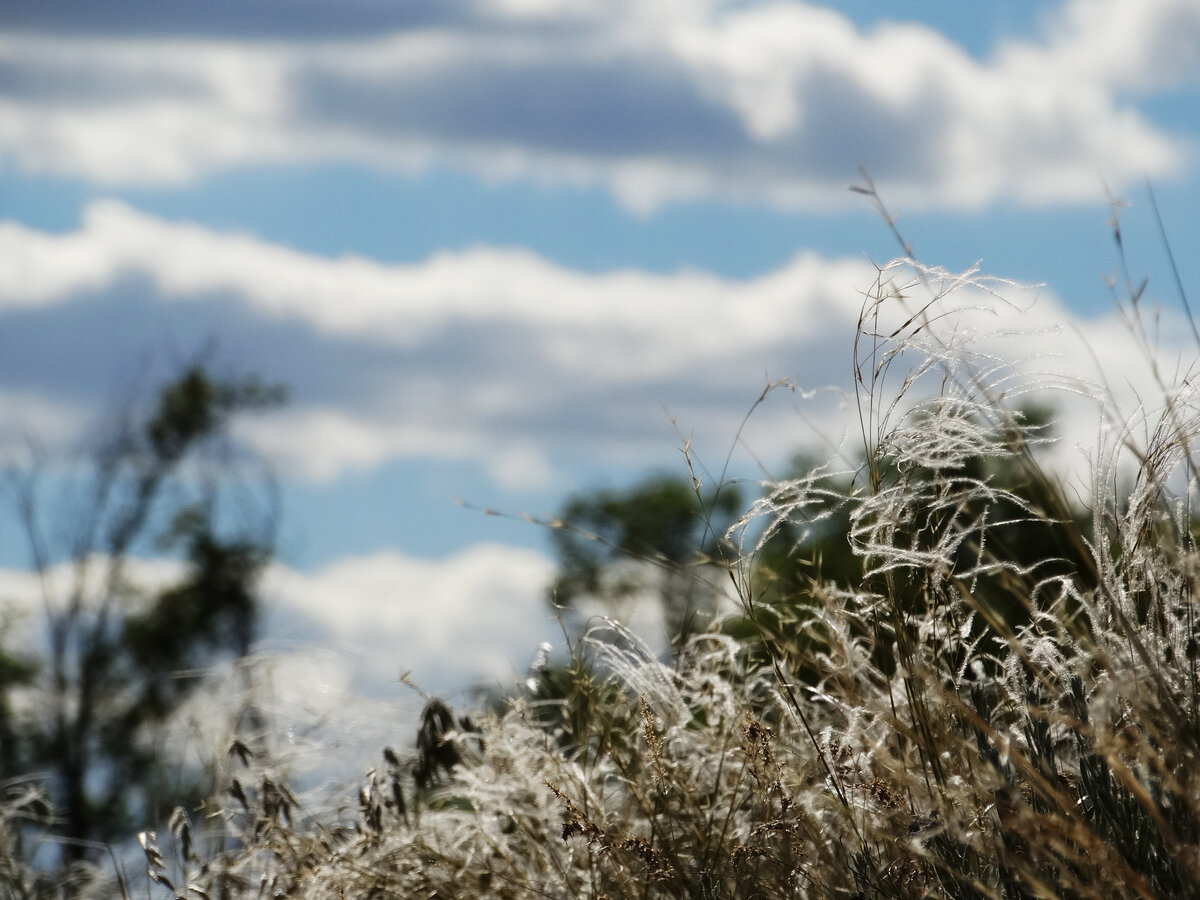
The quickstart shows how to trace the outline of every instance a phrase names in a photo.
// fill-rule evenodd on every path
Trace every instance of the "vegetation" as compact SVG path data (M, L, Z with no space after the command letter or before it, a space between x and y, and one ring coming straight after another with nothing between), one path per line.
M728 489L707 497L685 478L653 476L625 492L608 490L569 497L558 520L564 524L551 532L560 570L548 596L556 608L577 613L589 600L594 608L624 620L632 606L649 598L659 605L664 629L674 652L678 652L696 632L704 630L717 612L721 591L698 575L696 566L733 558L724 536L739 512L740 494Z
M863 305L854 357L862 440L858 465L801 465L736 517L696 476L574 502L558 527L564 572L556 596L575 604L585 595L623 596L633 563L656 565L663 604L686 613L699 595L728 597L738 608L700 629L680 614L671 653L660 654L615 621L602 621L569 640L566 666L541 666L507 703L472 720L431 699L412 752L385 748L354 801L332 810L300 801L267 756L235 744L217 797L174 818L171 848L142 833L149 876L165 896L678 898L1168 898L1200 895L1200 679L1195 589L1200 563L1190 502L1199 483L1193 446L1200 421L1195 372L1161 386L1162 405L1109 423L1109 442L1095 452L1088 507L1076 506L1042 460L1051 436L1042 388L982 352L963 325L981 299L980 282L922 267L908 257L883 269ZM193 819L214 830L206 850L192 833ZM1140 340L1137 295L1125 309Z
M10 473L9 483L27 538L33 567L42 588L38 622L45 634L0 660L0 732L4 737L1 777L14 803L4 824L17 857L23 842L42 848L42 874L30 884L57 883L55 890L79 890L87 878L79 864L107 855L106 845L167 814L178 803L196 804L212 786L175 764L166 742L166 723L185 698L202 682L197 674L220 654L244 655L253 640L257 617L255 580L271 555L274 514L238 521L222 506L234 469L218 445L232 416L279 402L283 394L252 379L224 382L193 365L161 389L155 405L139 421L130 415L74 472L54 471L62 494L44 485L45 467ZM135 554L149 549L174 554L180 571L160 587L140 582ZM50 803L54 815L39 813L38 799Z

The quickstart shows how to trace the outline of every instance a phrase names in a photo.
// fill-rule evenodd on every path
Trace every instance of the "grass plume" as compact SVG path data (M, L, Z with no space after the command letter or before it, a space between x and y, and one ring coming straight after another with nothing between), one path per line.
M1165 376L1143 322L1142 290L1131 288L1122 308L1133 342L1150 362L1162 400L1122 415L1106 388L1029 374L1025 361L1003 356L983 323L1009 300L1004 283L922 266L906 257L883 267L864 299L852 355L862 451L769 485L722 538L738 555L709 559L703 577L728 579L740 609L663 657L617 622L600 622L570 643L566 665L540 668L507 702L464 716L431 698L412 749L385 748L355 799L313 813L262 757L233 754L222 792L198 815L176 817L181 875L172 875L153 834L143 840L155 890L210 897L760 898L1167 898L1200 895L1200 694L1195 497L1200 403L1194 371ZM1085 505L1043 463L1053 437L1043 406L1048 390L1093 398L1100 415ZM775 536L827 534L842 533L854 562L836 574L812 567L778 578L765 562ZM190 829L206 822L208 841Z

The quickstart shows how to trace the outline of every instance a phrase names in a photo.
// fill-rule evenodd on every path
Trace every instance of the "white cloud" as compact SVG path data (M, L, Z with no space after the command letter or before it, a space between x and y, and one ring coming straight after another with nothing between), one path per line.
M130 280L148 284L155 300L194 306L227 296L266 330L305 327L324 341L292 372L275 364L296 356L283 336L277 346L252 341L243 352L260 372L298 385L295 406L275 415L246 422L240 433L292 471L316 479L331 479L347 469L369 469L390 458L422 455L483 461L501 484L519 488L554 477L548 431L558 431L572 452L629 454L649 437L659 446L673 441L663 404L685 422L703 417L730 434L769 370L773 377L795 374L798 365L825 382L834 378L819 369L832 360L822 343L829 332L851 335L860 289L870 283L874 270L864 261L837 261L803 253L782 269L752 281L731 281L692 271L668 276L631 271L592 275L565 269L525 251L481 249L438 254L417 265L387 265L360 258L322 259L257 239L154 219L113 201L89 206L79 231L54 236L12 224L2 226L8 250L0 267L0 308L50 308L81 296L106 297ZM344 343L347 371L328 363L312 381L308 372L328 351L329 341ZM302 388L310 383L328 399L306 399ZM242 325L230 322L224 340L236 340ZM125 356L145 348L123 347L113 351ZM733 394L737 409L721 408Z
M121 278L142 277L152 282L165 300L192 300L230 293L264 316L304 322L330 337L342 336L403 348L419 344L436 331L462 323L490 320L550 332L549 351L556 362L589 366L631 382L677 367L682 356L691 359L772 343L782 330L802 329L854 314L838 298L874 274L870 264L858 261L828 261L806 252L783 269L751 282L736 282L697 272L657 275L629 270L595 276L569 270L526 251L483 248L436 254L418 265L385 264L350 256L333 259L307 254L246 235L224 233L147 216L117 201L98 201L87 207L79 231L55 236L14 223L0 223L7 251L0 265L0 309L62 303L79 293L113 287ZM613 335L598 353L605 330Z
M46 646L45 616L47 612L59 612L77 594L82 597L85 606L94 598L107 597L108 557L93 553L79 564L70 561L48 566L42 575L30 570L0 568L0 635L9 647L20 648L21 652L37 652ZM125 586L145 597L174 583L182 572L181 563L167 559L132 558L124 565Z
M720 194L788 208L843 206L858 163L869 166L896 204L972 208L1004 198L1032 204L1093 201L1103 177L1118 190L1132 179L1180 172L1191 150L1137 114L1136 97L1197 78L1200 15L1188 0L1072 0L1039 39L1011 40L980 61L928 26L883 24L863 31L833 10L780 0L737 5L659 0L628 4L496 0L469 17L371 38L264 42L180 38L128 39L23 35L0 40L0 61L22 76L0 101L0 148L23 170L75 175L108 184L179 182L238 165L337 159L414 171L437 161L490 177L607 185L634 209L648 210L676 198Z
M1117 0L1069 0L1049 20L1049 42L1045 49L1013 44L1002 49L1001 62L1014 68L1039 70L1046 78L1090 82L1116 92L1144 91L1194 81L1200 72L1200 9L1190 0L1148 0L1133 5Z
M275 758L304 773L310 785L317 774L338 779L356 776L359 767L371 764L386 743L412 742L420 700L399 678L406 671L421 689L442 694L463 690L472 679L483 685L510 688L521 680L541 641L562 641L545 600L545 590L553 575L553 562L533 551L483 543L439 561L390 553L342 559L313 572L301 572L276 562L267 570L261 589L263 625L259 642L252 652L254 701L275 744ZM193 696L177 716L182 748L206 762L222 759L233 737L234 713L247 689L245 676L224 663L215 666L208 686ZM0 568L0 635L7 644L35 652L44 643L42 588L58 603L69 596L76 572L69 564L50 568L44 584L33 572ZM125 567L129 582L150 590L166 586L180 574L179 565L163 560L133 559ZM97 588L103 579L104 558L95 557L87 580ZM340 764L329 766L329 753L338 752Z
M80 230L56 236L12 224L1 226L7 250L0 265L0 309L42 310L66 303L103 305L128 280L149 285L147 303L164 311L200 310L222 297L220 338L267 377L294 385L294 404L279 412L241 424L237 433L292 475L324 482L400 459L463 460L481 465L498 485L516 491L553 485L565 461L644 466L665 460L678 440L669 417L713 469L735 439L766 459L778 459L812 439L796 416L807 414L834 443L857 430L854 408L829 391L793 404L782 394L758 410L741 432L741 421L767 379L790 378L806 391L829 386L851 392L851 352L862 295L876 279L876 268L861 260L830 260L805 252L771 274L737 281L690 271L664 276L632 271L593 275L565 269L527 252L477 248L406 265L309 255L255 238L158 220L112 201L90 206ZM1114 319L1077 320L1047 291L1031 309L963 319L955 328L1032 333L995 352L1062 357L1039 362L1070 378L1098 378L1084 341L1106 362L1105 376L1153 394L1125 326ZM7 420L66 440L76 429L78 404L55 366L44 385L0 397ZM105 342L118 358L133 358L159 336L122 330ZM1163 354L1179 353L1186 327L1165 325ZM34 331L52 350L62 339L51 327ZM960 300L967 305L987 299L967 290Z
M0 444L0 467L20 466L32 461L42 446L63 446L77 439L85 419L83 413L73 405L35 391L21 390L0 390Z
M421 559L391 552L341 560L308 574L277 565L267 574L263 592L272 599L269 627L273 640L307 642L348 653L362 661L375 685L398 680L402 673L411 672L414 682L433 691L457 685L472 675L508 686L520 678L540 641L554 638L556 629L544 596L555 570L551 561L535 551L482 543L442 560Z
M498 443L488 435L487 417L499 411L484 402L475 421L429 421L431 416L401 415L393 417L358 415L331 408L303 408L284 411L271 417L244 420L235 426L235 431L267 459L287 472L316 482L329 482L348 472L368 471L396 458L433 457L442 460L470 460L482 464L497 485L513 493L541 487L554 482L558 474L532 437L513 439Z
M368 679L375 690L410 670L414 681L432 691L461 686L464 678L476 676L508 685L521 676L541 641L562 638L544 596L555 570L552 561L536 551L496 544L477 544L443 559L425 559L394 552L343 558L312 572L299 571L276 561L267 569L261 588L263 624L261 652L314 652L342 657L329 671L329 689L342 691L355 679ZM44 587L53 606L71 595L78 572L70 563L50 567L43 582L34 572L0 568L0 602L25 646L38 641ZM168 586L181 572L179 564L170 560L130 559L125 567L129 583L150 591ZM94 556L85 572L91 592L99 591L105 573L105 559Z

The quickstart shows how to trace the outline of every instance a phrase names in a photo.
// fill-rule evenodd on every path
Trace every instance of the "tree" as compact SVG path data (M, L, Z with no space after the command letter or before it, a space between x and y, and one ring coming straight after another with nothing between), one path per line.
M890 673L909 618L922 616L928 608L968 594L975 614L963 625L964 644L946 652L962 660L968 644L975 644L999 654L1013 630L1028 625L1036 605L1054 601L1070 585L1062 602L1077 612L1069 595L1094 590L1099 577L1089 547L1092 541L1089 515L1068 501L1061 485L1042 468L1033 448L1051 439L1053 411L1029 406L1015 411L998 425L968 415L959 422L962 434L971 436L959 456L946 465L901 465L880 451L852 477L833 478L799 456L790 476L770 491L765 507L774 511L770 541L762 543L754 556L749 590L755 601L754 617L726 624L735 635L769 644L772 657L805 681L818 678L813 655L824 650L822 627L810 613L822 607L821 591L889 597L887 620L864 616L863 628L870 633L876 667ZM876 540L902 551L882 561L870 545Z
M972 638L995 625L1002 632L1029 623L1029 599L1049 590L1056 579L1068 579L1086 592L1098 583L1089 549L1090 529L1086 517L1067 502L1060 487L1039 467L1030 447L1050 438L1052 411L1032 407L1018 410L1007 425L989 430L981 421L969 425L991 436L987 454L978 449L938 470L919 467L899 471L886 456L874 460L875 485L865 463L859 472L834 475L802 453L794 459L789 474L761 499L761 515L748 517L739 550L748 554L738 589L743 608L722 622L723 631L741 640L751 654L766 654L802 681L818 679L817 656L825 649L822 627L813 614L824 606L820 593L831 590L851 593L884 589L863 576L870 555L853 545L851 511L866 491L888 491L902 478L909 486L910 510L892 510L897 522L891 539L921 553L938 549L948 562L944 576L969 585L974 600L987 614L974 620ZM736 555L721 540L740 508L740 493L727 488L704 501L684 477L655 476L628 488L572 496L559 517L566 526L552 532L560 570L550 594L556 604L576 610L587 597L621 613L621 603L650 589L661 603L668 635L676 651L698 628L700 617L715 610L714 579L701 577L699 564L716 559L732 562ZM891 569L887 594L902 600L901 612L915 615L931 597L923 570ZM887 635L899 626L881 622L873 639L880 669L889 671L893 650Z
M53 503L40 467L12 474L10 485L42 591L40 616L45 640L40 659L12 654L0 669L0 732L5 738L3 777L40 777L57 813L50 833L59 842L62 870L96 855L98 849L149 824L195 788L162 760L163 727L174 710L200 683L192 673L219 654L238 656L249 650L257 622L256 580L270 558L276 519L274 498L265 503L250 483L237 479L225 439L233 416L282 403L284 391L251 378L222 381L195 364L162 388L152 409L140 421L128 415L68 481L61 503ZM170 554L183 572L165 588L150 590L138 584L134 555L153 552ZM258 510L251 521L225 508L231 498L244 508L249 496ZM20 691L25 702L12 703Z
M705 624L701 620L714 614L718 593L713 584L701 576L705 564L724 559L724 534L740 506L740 494L730 486L705 498L686 479L667 476L652 476L626 490L606 490L569 497L559 518L566 526L551 532L560 570L550 592L553 604L577 610L583 601L591 598L612 611L647 591L655 595L661 607L666 637L676 649Z

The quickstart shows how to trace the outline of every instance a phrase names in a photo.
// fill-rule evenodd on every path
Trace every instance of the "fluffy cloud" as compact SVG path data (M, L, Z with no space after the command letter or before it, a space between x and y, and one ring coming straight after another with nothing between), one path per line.
M1183 167L1189 150L1139 115L1134 98L1196 77L1200 14L1187 0L1156 0L1131 6L1112 0L1073 0L1038 39L1003 44L988 59L976 60L930 27L884 23L863 31L832 10L790 1L745 4L654 2L608 4L495 0L441 14L427 4L405 17L356 5L347 22L373 21L376 29L343 27L324 40L286 28L266 42L258 20L216 30L195 19L149 20L140 33L118 25L89 34L26 10L14 20L28 31L0 40L0 64L13 75L0 93L0 148L24 170L76 175L106 183L179 182L225 166L338 159L412 170L438 161L491 177L606 185L633 208L647 210L675 198L720 194L793 209L840 206L859 163L869 166L897 204L972 208L1003 198L1036 205L1092 199L1102 176L1116 187L1145 174L1164 176Z
M541 640L554 639L557 627L543 598L554 571L552 562L537 552L483 543L442 560L419 559L389 552L367 557L344 559L309 574L277 565L269 572L263 589L272 602L268 628L274 642L336 648L359 660L374 685L397 681L406 672L423 687L439 690L473 676L508 685L519 679Z
M78 436L77 432L83 417L80 410L73 405L64 403L40 391L0 389L0 462L2 466L20 465L36 452L39 444L50 446L63 446Z
M255 239L154 219L116 202L90 206L79 230L57 236L12 224L1 226L9 250L0 264L0 306L16 351L0 364L0 381L23 379L76 401L96 401L97 371L110 371L157 343L213 338L245 365L294 386L295 402L287 411L247 423L244 432L260 449L302 475L329 479L348 469L368 469L390 458L423 456L480 460L502 482L515 488L550 478L556 453L634 460L652 444L659 448L674 442L664 405L688 429L701 421L727 441L766 378L805 374L807 383L847 382L849 344L861 291L875 275L870 264L801 254L779 271L750 281L731 281L696 272L665 276L632 271L590 275L562 268L527 252L487 249L438 254L417 265L387 265L360 258L321 258ZM90 364L66 369L52 362L65 353ZM93 318L107 340L94 341Z
M1049 22L1048 43L1042 48L1015 43L1002 47L999 61L1004 66L1036 73L1048 79L1088 82L1115 92L1145 91L1195 80L1200 70L1200 11L1188 0L1158 0L1130 5L1117 0L1070 0Z
M342 690L346 671L357 670L354 677L370 682L374 692L409 671L414 681L434 691L461 685L463 677L485 678L508 685L521 676L540 642L562 636L545 601L545 591L555 573L552 561L535 551L492 544L479 544L440 560L421 559L387 551L373 556L344 558L315 571L301 571L276 562L267 570L261 589L264 617L262 643L257 653L332 653L343 657L330 686ZM52 605L71 594L77 572L67 563L49 568L44 580L33 572L0 568L0 599L6 611L6 626L15 629L23 645L37 646L44 589ZM134 559L127 565L129 579L149 590L164 587L180 575L180 565L166 560ZM97 557L89 577L96 591L103 576L102 561Z
M399 680L406 672L421 689L442 694L462 690L468 682L509 688L522 678L541 641L562 641L543 597L554 572L551 560L531 551L483 543L441 560L418 559L395 553L345 558L314 572L302 572L277 563L270 567L261 586L263 618L261 639L251 654L255 699L277 744L276 753L310 776L353 777L359 765L369 765L386 743L412 742L420 699ZM245 673L215 663L209 687L192 698L178 716L183 746L203 760L223 758L233 736L231 712L247 689ZM45 583L33 572L0 568L0 635L8 645L33 649L42 645L42 591L56 598L68 597L75 573L67 564L48 570ZM179 575L179 567L167 561L136 559L126 567L129 579L149 589L165 586ZM103 566L96 560L92 581L101 579ZM338 765L330 765L330 751L338 751Z
M106 389L136 374L132 361L160 342L182 349L213 338L238 365L292 385L295 401L282 412L245 422L238 433L292 475L324 481L399 459L463 460L480 465L498 485L516 491L553 484L560 465L619 465L641 469L676 445L671 416L702 457L715 463L736 440L767 462L811 441L804 417L835 445L858 429L852 395L852 348L864 295L881 276L866 261L826 259L806 252L772 273L740 282L695 272L661 275L632 271L590 275L557 266L528 252L478 248L407 264L313 256L255 238L155 219L116 202L90 206L79 230L55 236L13 224L1 226L7 251L0 265L0 311L12 350L0 359L0 384L24 386L1 398L12 422L52 426L47 440L65 439L85 409L100 410ZM969 286L945 302L961 309L937 325L958 340L978 334L980 353L1046 370L1052 380L1081 386L1101 376L1151 396L1156 392L1143 357L1165 360L1184 350L1182 322L1163 327L1164 346L1130 353L1133 330L1115 318L1076 320L1053 296L1003 289L1017 304L999 303ZM742 426L742 420L766 381L783 377L806 389L832 388L794 404L778 394ZM928 289L916 283L883 310L896 326ZM120 373L107 384L96 372ZM911 278L898 269L886 278Z
M730 346L768 345L781 329L815 325L833 311L835 290L820 287L822 283L854 284L872 271L867 263L830 263L806 253L786 269L738 287L739 301L729 302L734 283L696 272L664 277L633 271L587 275L560 267L527 251L480 248L457 253L443 252L417 265L389 265L358 257L324 258L238 234L230 234L144 215L118 201L98 201L87 208L79 231L56 236L14 223L0 223L0 235L9 249L0 265L0 310L60 303L78 293L102 289L128 278L146 278L165 300L187 300L231 293L265 317L302 321L330 338L344 337L397 348L413 347L458 324L482 320L557 333L550 350L555 359L623 371L630 382L677 366L679 354L706 356ZM595 350L595 330L600 313L616 334L602 359L581 349ZM708 332L687 327L699 321L713 324Z

